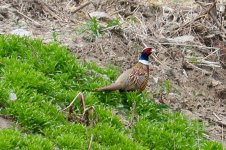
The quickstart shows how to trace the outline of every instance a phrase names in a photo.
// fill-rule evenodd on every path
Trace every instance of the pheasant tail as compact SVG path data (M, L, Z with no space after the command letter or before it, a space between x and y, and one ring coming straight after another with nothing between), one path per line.
M109 91L120 90L122 88L120 84L118 83L115 83L111 84L111 85L100 88L96 89L96 91Z

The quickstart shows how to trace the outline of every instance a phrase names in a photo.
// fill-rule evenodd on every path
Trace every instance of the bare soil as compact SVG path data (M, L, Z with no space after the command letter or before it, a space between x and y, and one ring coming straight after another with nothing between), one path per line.
M101 66L112 64L116 65L122 70L127 69L137 62L138 55L145 45L153 47L159 52L151 60L150 66L153 70L151 74L147 91L154 96L156 102L164 103L171 107L173 110L180 111L191 119L198 119L204 123L208 132L206 134L207 138L226 143L226 71L220 64L220 59L219 50L217 51L216 46L222 39L219 30L209 16L195 21L193 19L198 16L203 10L199 5L190 3L185 6L174 4L168 4L152 3L152 1L145 1L121 0L117 1L111 0L95 1L95 5L90 4L76 13L71 13L72 10L82 5L86 1L79 0L72 2L60 0L48 1L43 5L35 1L25 1L4 0L0 2L0 34L9 34L15 29L23 29L30 32L34 38L42 38L44 43L53 42L53 33L57 34L57 40L64 45L81 59L87 61L94 61ZM103 11L109 14L111 18L120 18L123 22L121 27L124 32L118 32L118 30L110 30L103 35L95 39L89 40L89 34L79 35L77 31L90 19L87 13L96 11ZM188 38L186 42L176 41L172 41L175 37L179 37L185 35L192 35L194 39ZM170 81L171 87L167 93L163 88L166 80ZM0 117L0 127L8 126L4 119ZM199 59L209 61L206 63L201 63ZM181 28L186 22L192 22ZM214 66L209 62L216 62ZM104 20L100 23L106 23Z
M1 117L0 118L0 129L10 128L12 125L12 121L8 119Z

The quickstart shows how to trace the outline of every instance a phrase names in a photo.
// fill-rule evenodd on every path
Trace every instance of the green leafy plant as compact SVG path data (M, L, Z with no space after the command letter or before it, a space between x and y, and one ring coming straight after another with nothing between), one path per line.
M110 30L114 28L120 29L121 28L121 24L119 19L118 18L110 20L111 21L108 21L106 25L100 23L100 21L95 17L93 17L81 28L79 33L81 34L85 33L89 33L90 35L95 37L95 38L100 36L100 35L105 33Z
M170 93L173 87L172 88L172 84L170 80L168 79L164 81L162 85L163 91L167 93L168 95Z
M56 32L52 32L52 37L54 42L58 42L58 34Z
M190 62L193 64L197 65L199 63L199 59L194 55L192 55L191 59L190 57Z
M41 40L35 40L25 37L0 35L0 62L4 65L0 65L0 113L6 115L12 116L19 125L19 129L15 126L10 129L0 130L0 147L3 149L87 149L91 139L93 136L92 149L99 149L181 149L223 149L222 145L216 142L210 141L203 137L204 130L200 123L188 120L179 113L174 113L162 105L155 104L147 93L129 92L125 93L115 92L90 92L89 90L111 83L120 72L114 67L101 68L93 63L85 63L77 60L66 48L61 46L56 42L44 45ZM86 126L77 122L68 122L67 116L63 110L82 89L86 98L86 106L94 106L99 120L96 126L92 127ZM127 123L133 104L136 104L134 108L137 118L130 130ZM168 79L163 85L166 92L170 92L172 88L171 83ZM16 94L17 99L13 101L8 98L11 91ZM79 104L75 102L75 107Z

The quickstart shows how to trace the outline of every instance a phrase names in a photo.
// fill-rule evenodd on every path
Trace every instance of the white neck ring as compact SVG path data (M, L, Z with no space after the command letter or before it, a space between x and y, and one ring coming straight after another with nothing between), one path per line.
M149 65L149 62L146 60L139 60L139 62L145 65Z

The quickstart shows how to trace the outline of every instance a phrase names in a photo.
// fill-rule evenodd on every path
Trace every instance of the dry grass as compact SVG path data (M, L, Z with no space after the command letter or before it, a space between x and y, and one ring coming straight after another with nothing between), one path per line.
M193 0L145 0L146 2L155 4L160 5L164 5L175 4L179 4L183 6L184 5L185 6L190 5L195 1Z

